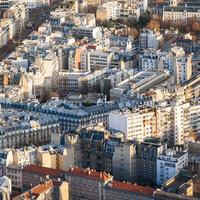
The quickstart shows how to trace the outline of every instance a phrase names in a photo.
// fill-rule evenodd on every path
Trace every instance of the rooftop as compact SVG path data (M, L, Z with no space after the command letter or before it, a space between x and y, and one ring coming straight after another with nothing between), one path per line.
M39 197L39 195L48 190L52 188L53 187L59 187L62 183L61 181L53 180L49 180L49 181L45 183L39 184L33 188L32 187L31 191L28 191L24 193L21 195L19 195L23 197L23 199L28 200L34 199L38 197Z
M126 183L117 181L114 181L108 184L108 186L109 186L113 189L122 190L135 193L139 193L150 196L153 196L153 192L156 191L152 188L146 187L135 184Z
M98 180L103 181L107 181L113 178L112 177L110 174L109 174L105 172L97 172L94 170L90 169L86 169L75 167L73 168L71 168L67 173L72 175L81 176L86 178Z
M172 11L177 12L196 12L194 13L199 12L200 12L200 9L197 7L187 7L181 6L183 7L179 6L176 7L172 6L165 6L164 9L164 11L167 11L174 12Z
M50 168L44 167L37 165L30 164L32 165L28 165L24 167L22 171L24 172L35 173L44 175L57 176L63 175L65 172L61 170Z

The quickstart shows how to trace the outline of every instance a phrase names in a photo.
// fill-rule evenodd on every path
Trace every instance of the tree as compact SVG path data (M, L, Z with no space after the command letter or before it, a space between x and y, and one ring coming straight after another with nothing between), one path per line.
M129 32L127 33L130 35L134 37L134 38L138 38L139 36L138 30L135 28L130 28Z
M199 21L198 23L197 21L193 23L192 26L192 30L195 32L199 33L200 31L200 26Z
M147 28L151 29L152 30L160 30L160 25L158 21L154 20L149 20L151 21L147 24Z
M138 25L142 27L146 26L149 22L151 18L150 14L148 13L146 13L142 15L139 17Z

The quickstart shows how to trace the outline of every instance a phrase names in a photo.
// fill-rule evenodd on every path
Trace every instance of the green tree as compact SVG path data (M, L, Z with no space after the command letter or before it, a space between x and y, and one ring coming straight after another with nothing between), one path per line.
M149 13L144 13L144 14L140 16L138 23L138 26L143 27L145 27L150 21L151 17Z

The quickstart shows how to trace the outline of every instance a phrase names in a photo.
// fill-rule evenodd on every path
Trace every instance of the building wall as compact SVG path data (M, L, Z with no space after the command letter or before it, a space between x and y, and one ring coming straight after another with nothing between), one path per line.
M111 189L108 187L107 186L104 190L104 199L107 200L114 200L112 199L119 200L134 200L132 199L137 200L153 200L153 196L146 196L142 194L131 192L121 190L121 191L119 190Z
M131 182L131 181L135 180L136 160L135 159L136 152L135 145L134 145L130 143L121 143L120 145L115 147L115 150L113 154L112 163L112 170L114 178L122 181L127 181Z
M6 173L6 175L10 178L12 182L12 186L14 189L15 190L22 190L22 172L21 167L20 167L16 165L10 164L12 165L7 166Z
M92 200L97 199L101 200L103 196L103 183L104 182L93 179L86 178L79 176L75 176L68 174L67 173L66 177L69 182L70 188L70 199L78 200L79 199L83 199Z
M63 182L60 187L59 190L60 194L59 195L59 200L69 200L69 183L65 182Z

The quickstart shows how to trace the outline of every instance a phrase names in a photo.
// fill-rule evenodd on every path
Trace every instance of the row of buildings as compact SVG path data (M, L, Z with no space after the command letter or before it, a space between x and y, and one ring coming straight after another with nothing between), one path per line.
M22 34L22 32L25 28L26 25L29 18L29 13L28 9L25 4L18 3L20 4L15 4L9 8L4 12L4 16L3 19L0 20L1 27L0 32L0 48L7 45L7 44L13 40L15 35L20 34L18 33Z
M27 147L15 149L9 148L1 150L1 164L0 162L1 175L7 175L12 181L13 188L20 190L23 183L20 177L15 177L8 173L10 169L17 169L19 170L30 164L37 164L41 166L65 171L77 166L81 167L94 169L98 171L105 171L113 174L116 180L132 182L136 182L143 185L160 186L169 179L179 174L180 171L188 166L188 154L185 147L181 148L179 147L171 149L167 148L167 144L160 143L159 139L151 138L147 138L142 142L132 142L129 140L125 140L122 132L114 132L98 127L86 127L88 128L81 129L75 134L64 134L61 138L61 145L57 145L53 144L41 146L39 147L27 145ZM59 142L59 140L55 141L54 137L51 142ZM56 137L60 137L58 133Z
M120 1L109 1L98 6L97 8L96 17L98 21L103 22L108 20L127 19L129 18L130 19L138 21L141 14L146 12L147 10L147 6L148 2L145 0L143 1L133 1L129 2L125 1L118 2Z

